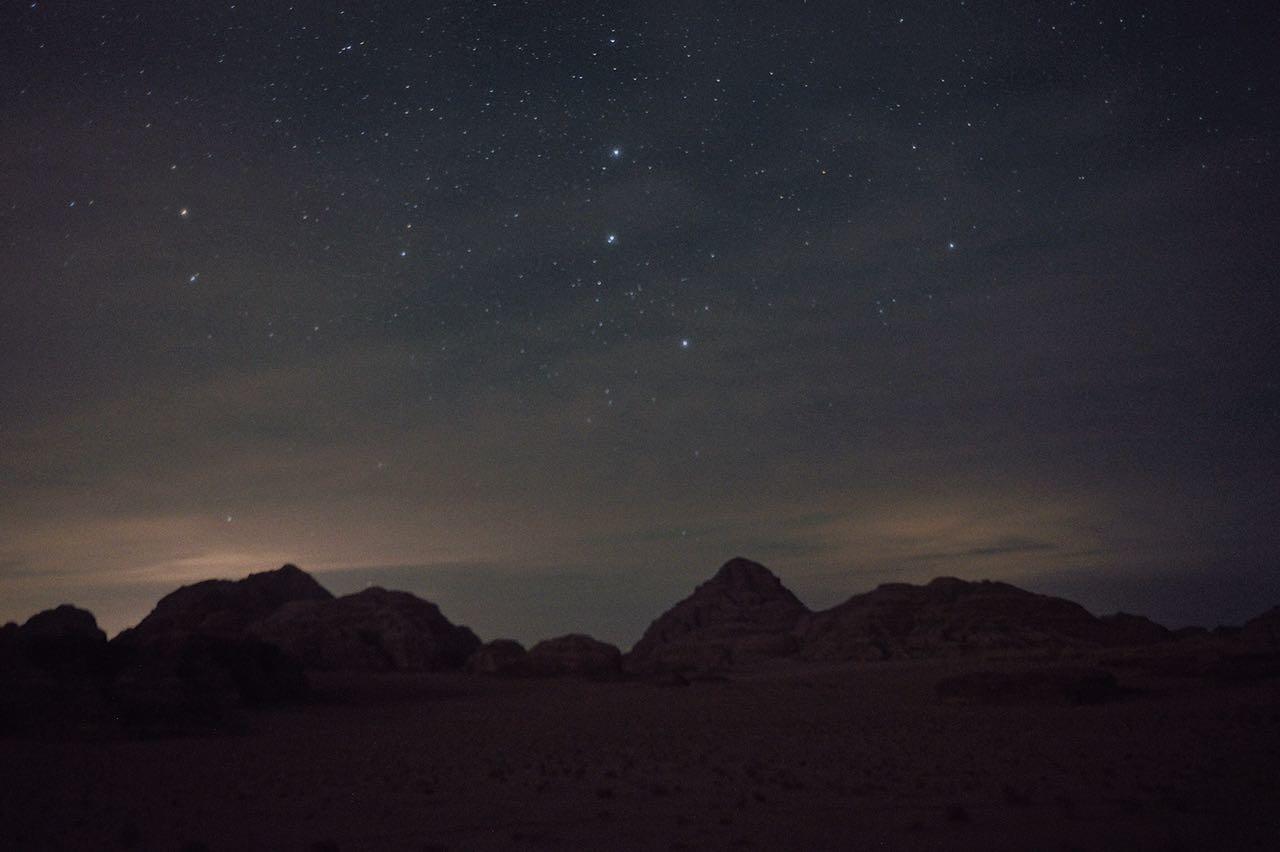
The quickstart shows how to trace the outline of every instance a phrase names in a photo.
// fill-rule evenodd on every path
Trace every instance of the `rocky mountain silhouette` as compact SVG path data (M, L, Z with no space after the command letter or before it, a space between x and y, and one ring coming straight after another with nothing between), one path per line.
M162 598L140 623L117 637L118 641L145 642L164 637L169 638L179 634L195 634L230 638L241 636L248 625L270 615L286 604L295 601L328 601L334 596L308 574L291 563L275 570L251 574L240 580L212 579L181 587Z
M290 563L276 570L251 574L240 580L209 580L182 587L161 599L151 613L135 627L121 633L113 642L125 646L174 646L193 636L221 640L266 642L311 669L379 671L398 670L425 671L460 667L481 643L469 629L451 624L435 605L409 593L375 588L336 598L308 573Z
M941 656L986 651L1040 649L1080 645L1104 647L1165 639L1169 633L1145 619L1121 616L1109 621L1097 618L1075 602L1029 592L1005 583L989 581L970 582L954 578L938 578L922 586L901 583L885 584L868 593L856 595L837 607L803 617L796 629L802 657L812 660L871 660Z
M277 646L313 670L424 671L459 668L482 643L469 628L454 625L442 615L437 606L408 593L373 587L339 598L294 600L247 627L246 633Z
M308 688L300 666L276 648L261 642L188 633L175 634L145 642L108 642L92 614L68 604L36 614L22 626L8 625L0 633L0 731L79 737L150 736L243 730L242 708L297 700L305 696Z
M799 647L793 631L800 619L810 613L806 606L764 566L740 557L727 561L712 578L698 586L691 595L679 602L653 622L627 656L627 669L639 672L674 671L712 671L759 657L791 654Z

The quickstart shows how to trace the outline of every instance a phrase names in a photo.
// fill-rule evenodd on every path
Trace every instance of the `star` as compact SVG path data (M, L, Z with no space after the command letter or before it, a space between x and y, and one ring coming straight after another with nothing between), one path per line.
M616 160L621 158L623 153L622 148L614 146L609 152L610 158Z
M178 212L179 217L185 220L189 218L190 214L190 210L186 207L182 207Z
M606 243L609 245L616 245L618 238L616 234L611 233L606 236Z
M691 341L687 338L682 338L680 342L681 349L689 349Z

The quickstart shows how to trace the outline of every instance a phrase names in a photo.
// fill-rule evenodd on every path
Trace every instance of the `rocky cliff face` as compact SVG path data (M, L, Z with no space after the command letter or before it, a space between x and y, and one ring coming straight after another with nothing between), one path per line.
M652 623L627 657L627 669L640 672L663 671L710 671L763 656L778 656L793 653L798 645L792 629L809 610L763 565L736 557L724 564L712 578L698 586L691 595L678 603Z

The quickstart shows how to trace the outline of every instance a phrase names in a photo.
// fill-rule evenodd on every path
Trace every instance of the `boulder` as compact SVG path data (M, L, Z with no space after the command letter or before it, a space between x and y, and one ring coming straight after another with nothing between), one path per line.
M339 598L292 601L247 628L247 634L277 646L312 669L375 671L427 671L460 668L481 643L467 627L456 626L443 616L437 606L408 593L373 587Z
M743 558L735 558L725 563L717 573L653 622L627 656L627 669L639 672L670 671L711 671L763 657L790 655L798 649L798 643L793 631L799 620L810 611L764 566Z
M615 646L581 634L571 634L539 642L531 648L522 667L524 673L541 676L576 675L596 678L611 677L621 673L622 654Z

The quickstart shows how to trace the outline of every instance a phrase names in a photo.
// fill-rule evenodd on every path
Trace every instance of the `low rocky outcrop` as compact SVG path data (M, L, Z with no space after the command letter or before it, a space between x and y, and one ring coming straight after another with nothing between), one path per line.
M1070 601L1028 592L1008 584L988 581L969 582L953 578L938 578L923 586L900 583L886 584L826 611L803 617L796 629L802 657L812 660L873 660L941 656L991 651L1063 648L1077 646L1109 647L1126 643L1131 625L1126 624L1117 629Z
M715 671L760 658L793 654L799 646L793 630L801 618L810 612L765 566L742 558L735 558L725 563L716 574L652 623L627 656L626 663L628 670L645 673L668 671L704 672Z
M371 587L353 595L319 600L294 600L247 627L247 634L277 646L309 668L324 670L397 671L429 671L460 668L481 643L470 629L450 623L435 605L406 592Z
M582 634L571 634L542 641L534 645L518 668L518 673L539 676L574 675L595 678L610 678L620 675L622 668L622 655L617 647Z
M512 639L497 639L483 645L474 651L468 659L465 667L468 672L479 674L501 675L508 674L519 674L526 662L528 654L523 645Z

